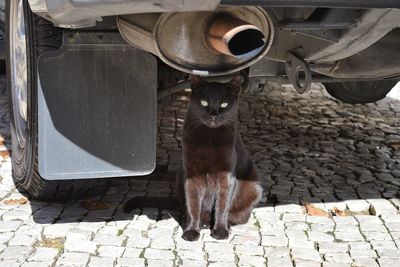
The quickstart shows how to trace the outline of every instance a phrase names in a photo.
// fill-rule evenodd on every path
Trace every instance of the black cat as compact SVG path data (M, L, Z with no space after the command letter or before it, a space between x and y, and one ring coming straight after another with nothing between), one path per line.
M259 202L262 192L256 167L250 159L247 151L237 131L237 123L238 97L240 90L240 77L235 78L226 84L207 82L198 76L192 75L191 84L192 93L183 128L182 149L182 168L178 174L177 193L181 206L185 207L187 218L187 225L184 231L182 238L189 241L196 241L200 235L200 226L205 224L214 226L210 235L217 239L225 239L229 237L229 225L244 224L249 220L253 207ZM124 208L125 211L129 211L136 207L143 207L155 201L142 197L137 197L127 202ZM168 201L156 199L160 204L169 206Z
M249 158L248 153L237 130L238 95L240 91L240 77L235 78L227 84L215 83L209 83L197 76L192 76L192 93L183 128L182 155L183 159L182 170L179 176L182 186L180 191L185 200L187 212L188 224L182 236L185 240L193 241L199 238L200 224L206 223L214 213L214 222L211 234L215 239L226 239L229 235L229 224L243 224L247 222L254 206L259 202L262 192L256 167Z

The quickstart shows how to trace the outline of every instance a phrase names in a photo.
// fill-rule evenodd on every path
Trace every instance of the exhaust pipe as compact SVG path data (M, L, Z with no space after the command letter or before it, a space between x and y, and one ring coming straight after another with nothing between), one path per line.
M208 76L225 75L239 71L251 65L264 57L270 48L273 40L274 30L270 17L262 8L254 7L233 7L221 6L214 11L184 12L137 14L119 16L117 22L120 33L127 42L132 45L156 55L167 64L174 68L187 73Z
M229 16L224 16L216 19L211 25L207 34L207 40L213 49L221 53L226 55L240 58L241 57L251 57L256 55L265 45L265 36L261 30L256 26L237 18Z

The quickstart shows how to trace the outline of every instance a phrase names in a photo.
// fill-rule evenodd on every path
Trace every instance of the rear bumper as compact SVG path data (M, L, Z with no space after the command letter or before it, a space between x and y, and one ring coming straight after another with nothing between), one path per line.
M255 5L271 7L310 7L333 8L400 8L400 1L396 0L221 0L221 4L226 5Z
M214 10L218 5L221 0L187 0L183 1L179 0L110 0L108 1L100 0L29 0L28 1L33 12L51 21L57 26L69 28L78 28L94 26L97 20L98 22L103 17L124 14L148 13L181 11L203 11Z
M400 1L396 0L200 0L186 0L184 1L178 0L78 0L28 0L33 12L51 21L57 26L69 28L80 28L94 26L102 17L107 16L126 14L189 11L207 11L214 10L219 4L228 5L253 5L269 7L312 7L343 8L400 8Z

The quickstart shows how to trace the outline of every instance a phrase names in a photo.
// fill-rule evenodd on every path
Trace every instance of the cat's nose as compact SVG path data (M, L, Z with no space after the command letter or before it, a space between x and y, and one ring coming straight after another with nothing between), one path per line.
M216 120L218 116L216 115L211 115L211 120Z

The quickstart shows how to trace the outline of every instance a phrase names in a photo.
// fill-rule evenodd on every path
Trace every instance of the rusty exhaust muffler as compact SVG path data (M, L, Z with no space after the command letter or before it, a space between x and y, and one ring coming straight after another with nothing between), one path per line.
M213 49L221 53L229 56L240 57L250 57L256 55L265 45L265 36L261 30L256 26L237 18L229 16L223 16L216 19L210 26L207 33L207 40Z
M121 34L128 43L154 54L169 65L184 72L206 76L222 75L236 72L249 66L265 56L273 41L274 28L270 18L263 9L256 7L224 7L217 8L214 12L207 11L140 14L136 14L119 16L117 22Z

